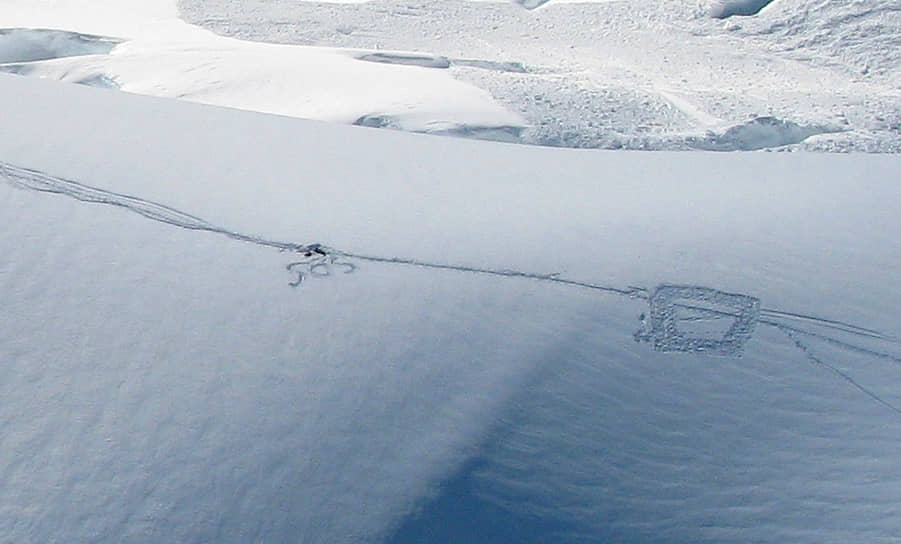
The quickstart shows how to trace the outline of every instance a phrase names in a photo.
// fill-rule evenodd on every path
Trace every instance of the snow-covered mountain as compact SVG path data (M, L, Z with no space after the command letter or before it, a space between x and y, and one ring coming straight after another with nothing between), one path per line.
M463 77L464 70L516 74L518 60L479 56L260 44L219 36L180 21L174 5L136 0L92 2L1 0L0 58L7 70L46 78L0 74L0 359L0 542L532 542L805 543L894 542L901 533L901 293L896 273L901 263L901 156L887 154L615 152L544 148L344 126L363 111L369 124L401 118L406 128L526 139L532 123ZM192 101L287 99L294 90L325 96L336 82L372 76L373 98L353 87L322 107L345 125L173 100L174 89L193 89ZM812 126L762 111L753 122L693 136L699 147L758 141ZM510 3L451 3L444 6L533 18L589 6L554 1L529 9ZM713 20L707 5L690 24L745 34L744 43L768 39L750 18ZM396 111L369 108L391 94L381 81L409 84ZM397 4L310 5L317 10L381 9L400 21ZM436 116L441 92L460 97ZM762 10L755 22L788 5L779 0ZM861 78L875 82L893 75L873 69ZM411 3L409 18L435 12Z

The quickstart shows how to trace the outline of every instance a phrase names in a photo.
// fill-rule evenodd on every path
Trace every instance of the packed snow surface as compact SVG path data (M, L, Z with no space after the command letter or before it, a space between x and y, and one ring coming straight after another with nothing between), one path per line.
M734 138L735 131L758 118L774 118L782 127L799 126L767 140L767 148L901 152L901 11L896 0L780 0L775 2L736 0L689 1L501 2L375 0L367 3L340 4L281 0L179 0L179 7L185 19L221 34L248 40L419 52L449 59L479 60L481 67L451 62L447 69L458 79L479 86L528 122L517 141L555 146L648 149L751 149L752 142ZM487 67L512 64L523 67L518 72ZM708 141L731 142L711 147Z

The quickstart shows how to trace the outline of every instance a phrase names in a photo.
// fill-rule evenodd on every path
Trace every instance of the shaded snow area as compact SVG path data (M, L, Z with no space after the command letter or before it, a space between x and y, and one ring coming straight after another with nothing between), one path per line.
M40 75L44 77L48 75L47 67L55 64L51 62L39 62L72 57L107 55L120 41L113 38L55 30L33 29L0 29L0 71L20 75ZM117 87L116 83L102 70L83 69L83 65L92 63L92 60L78 59L75 63L63 62L55 63L63 72L50 73L57 79L82 84L104 87ZM74 71L67 71L72 65L76 67Z
M109 53L119 42L113 39L71 32L50 30L12 29L1 29L0 34L0 64L37 61L53 59L63 57Z
M893 542L901 532L901 295L897 271L901 265L901 157L890 155L579 152L361 129L0 74L0 362L0 542L358 543L797 543ZM697 145L752 148L804 138L802 127L765 117Z
M744 150L757 150L791 145L801 143L811 136L838 131L827 127L806 127L772 117L758 117L744 124L732 127L721 133L711 132L700 138L689 139L689 144L696 148L717 151Z
M715 0L711 7L711 16L720 19L736 16L747 16L756 15L773 0Z
M363 3L325 3L284 0L180 0L179 7L185 19L221 34L247 40L405 52L450 60L450 64L432 67L486 90L509 110L522 116L527 124L515 140L539 145L620 149L748 149L733 133L760 118L773 118L783 127L797 126L790 136L766 139L766 148L795 150L901 152L901 13L895 0L780 0L776 2L733 0L696 1L500 2L375 0ZM492 68L507 65L523 67L514 71ZM477 65L456 63L451 59L475 60ZM372 117L389 113L372 111Z

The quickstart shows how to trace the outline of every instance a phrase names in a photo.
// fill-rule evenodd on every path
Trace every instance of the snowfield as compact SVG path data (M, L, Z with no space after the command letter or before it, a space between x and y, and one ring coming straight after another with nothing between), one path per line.
M901 244L901 156L889 153L713 153L741 149L898 151L897 50L865 46L897 43L896 11L891 3L773 1L753 16L719 17L753 3L519 2L234 2L183 4L145 0L0 0L0 181L0 399L0 542L322 542L891 543L901 535ZM566 146L668 149L660 152L559 149ZM442 139L410 131L465 136Z

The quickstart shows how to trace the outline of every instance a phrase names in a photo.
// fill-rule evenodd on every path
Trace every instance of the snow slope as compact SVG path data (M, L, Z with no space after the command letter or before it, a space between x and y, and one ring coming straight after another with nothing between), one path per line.
M901 358L898 286L901 160L890 155L591 153L418 136L256 114L0 74L0 218L0 358L6 366L0 392L0 542L408 542L441 541L892 542L901 530Z

